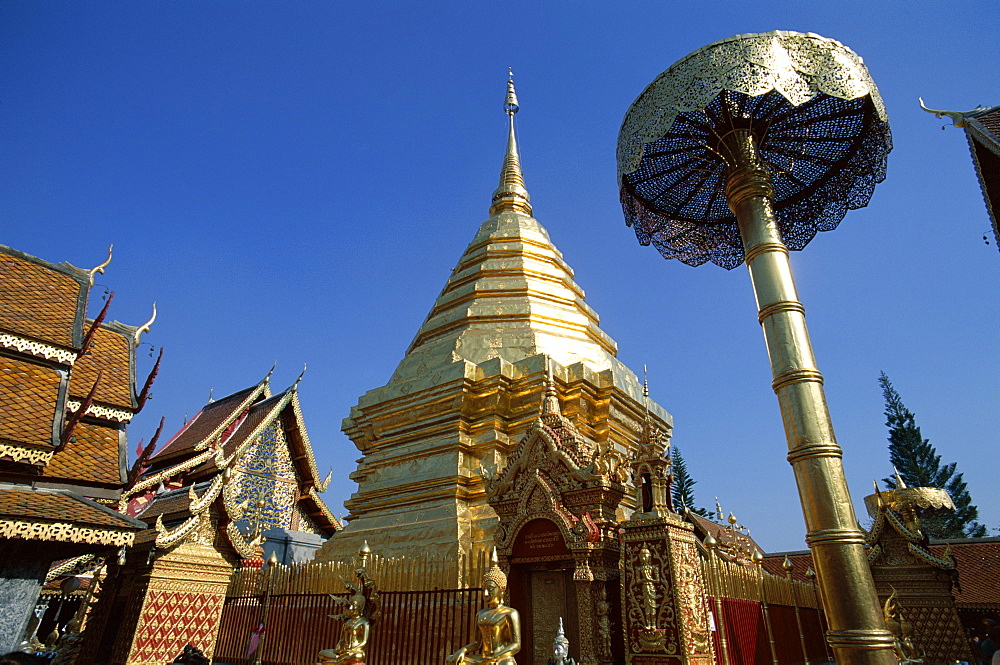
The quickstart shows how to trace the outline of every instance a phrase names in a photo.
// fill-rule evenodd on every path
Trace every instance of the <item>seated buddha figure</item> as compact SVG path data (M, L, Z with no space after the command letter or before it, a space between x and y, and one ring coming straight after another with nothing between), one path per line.
M477 612L476 623L479 633L478 640L465 646L446 658L446 663L458 665L515 665L514 655L521 649L520 619L517 610L503 604L503 596L506 589L506 576L499 567L494 548L492 556L492 566L484 576L483 584L487 607Z
M364 611L368 599L359 589L350 598L341 632L341 636L335 648L321 651L319 655L319 664L324 665L346 665L351 664L362 665L365 660L365 652L370 634L370 623Z

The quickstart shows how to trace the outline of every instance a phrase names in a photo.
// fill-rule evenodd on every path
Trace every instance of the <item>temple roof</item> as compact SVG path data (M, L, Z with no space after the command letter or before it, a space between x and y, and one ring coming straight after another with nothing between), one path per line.
M134 346L133 337L135 329L116 322L109 324L102 324L94 333L90 348L75 361L71 377L69 395L73 398L80 399L86 396L101 372L101 382L94 397L95 401L131 410L136 408L136 397L134 393ZM87 319L86 326L89 330L93 320Z
M988 538L931 540L929 549L934 556L943 556L949 547L956 564L961 589L953 588L952 592L959 608L968 607L979 607L1000 610L1000 537L986 537ZM763 568L776 575L785 575L781 565L786 555L793 565L793 578L802 581L809 581L804 572L811 568L815 570L810 550L766 554L762 562Z
M120 514L105 506L66 490L29 488L15 485L0 485L0 514L6 521L36 525L34 529L22 536L32 540L67 540L96 544L125 544L123 537L130 543L134 533L146 526L140 520ZM74 540L77 533L82 540Z
M267 379L257 384L207 404L185 424L183 428L154 455L150 470L162 469L176 459L203 448L205 444L222 435L229 426L235 423L242 414L255 402L269 395Z
M83 421L74 428L72 440L63 449L56 452L40 474L50 480L80 480L91 483L120 487L125 481L124 446L125 440L124 431L116 427Z
M84 316L90 276L87 271L65 264L56 265L7 247L0 244L0 301L5 305L0 310L0 330L68 348L78 348L82 341Z
M36 364L25 359L0 356L0 441L6 440L28 445L50 447L58 443L58 427L62 421L57 409L60 403L59 394L64 375L54 368Z
M193 484L197 492L208 486L225 469L240 470L246 462L247 453L273 423L280 425L299 487L295 504L328 536L342 526L316 492L326 490L326 481L320 478L313 451L302 416L297 391L298 382L273 397L270 392L269 373L260 383L208 403L156 454L139 482L125 494L125 500L141 499L144 492L149 497L136 503L140 516L151 523L161 514L167 519L182 519L190 516L188 491ZM184 483L179 489L161 490L154 495L156 486L171 481ZM140 536L139 541L156 538L155 532Z
M997 244L1000 249L1000 186L1000 106L981 107L965 112L958 112L929 109L921 102L921 106L927 111L939 117L948 116L956 126L965 130L973 161L983 194Z

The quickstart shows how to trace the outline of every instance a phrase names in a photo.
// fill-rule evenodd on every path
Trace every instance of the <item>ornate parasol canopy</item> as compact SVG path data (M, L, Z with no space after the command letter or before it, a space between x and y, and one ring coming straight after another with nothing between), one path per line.
M801 249L820 231L835 229L848 210L867 206L876 183L884 179L891 138L884 105L860 57L837 41L810 33L778 31L739 35L710 44L688 55L657 77L634 102L625 117L618 139L618 171L621 200L627 224L633 227L641 245L653 244L665 258L676 258L691 266L710 261L729 270L744 262L744 252L735 216L728 206L725 189L726 163L719 138L733 128L749 128L770 174L774 193L773 203L783 241L791 249Z

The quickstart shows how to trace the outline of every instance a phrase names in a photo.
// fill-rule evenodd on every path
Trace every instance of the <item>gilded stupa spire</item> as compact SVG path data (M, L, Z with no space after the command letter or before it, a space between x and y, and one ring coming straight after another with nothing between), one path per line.
M514 118L519 109L511 69L509 73L504 109L509 118L509 132L506 152L500 176L499 186L493 193L491 206L489 212L491 217L503 211L510 211L519 212L531 217L532 211L530 203L530 197L525 187L519 159L515 135Z

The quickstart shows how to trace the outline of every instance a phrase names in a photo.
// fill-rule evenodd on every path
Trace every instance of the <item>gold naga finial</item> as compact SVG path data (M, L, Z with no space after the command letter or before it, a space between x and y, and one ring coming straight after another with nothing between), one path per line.
M156 302L154 301L152 308L152 314L149 320L136 329L133 338L134 347L138 347L140 344L142 332L149 332L151 326L156 319L157 313Z
M106 267L112 262L113 244L109 245L107 257L105 261L99 265L92 268L89 272L89 288L92 288L94 284L96 273L104 274Z
M317 492L322 493L326 491L329 486L330 482L332 478L333 471L331 467L323 481L317 484L316 488Z
M501 172L499 185L493 194L489 215L493 216L504 211L519 212L530 216L532 212L529 195L524 185L515 135L514 116L520 110L514 85L512 69L508 68L507 90L503 107L509 118L509 129L507 147Z
M307 366L304 362L303 368L300 374L295 381L291 389L296 390L304 375L306 372Z
M924 103L922 98L918 98L921 108L928 113L934 114L936 118L941 118L945 116L949 117L952 121L954 126L959 128L963 128L967 127L967 121L964 113L960 112L941 110L929 109Z
M897 468L894 465L893 469L896 480L896 489L906 489L907 487L906 483L903 480Z

